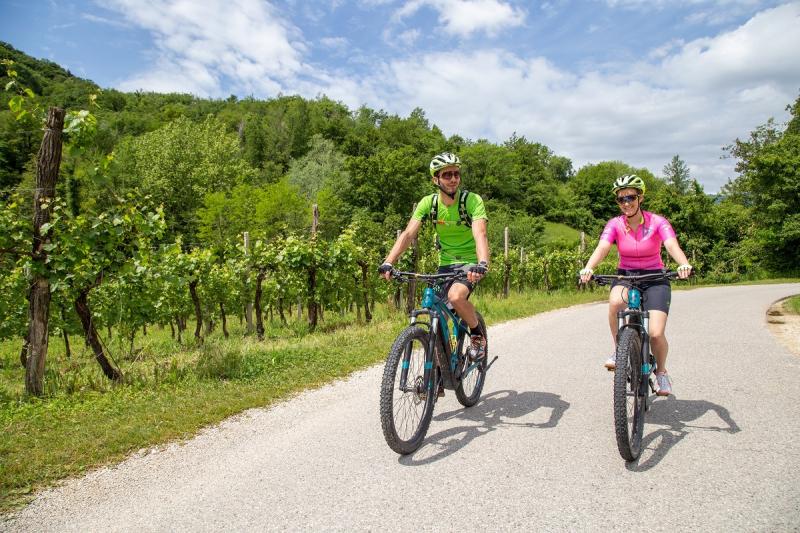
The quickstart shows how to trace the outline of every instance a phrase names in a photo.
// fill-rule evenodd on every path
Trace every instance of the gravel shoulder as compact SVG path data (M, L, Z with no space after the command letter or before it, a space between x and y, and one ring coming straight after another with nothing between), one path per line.
M787 311L784 304L785 298L771 305L767 313L767 321L770 330L787 349L796 355L800 357L800 315L793 314Z

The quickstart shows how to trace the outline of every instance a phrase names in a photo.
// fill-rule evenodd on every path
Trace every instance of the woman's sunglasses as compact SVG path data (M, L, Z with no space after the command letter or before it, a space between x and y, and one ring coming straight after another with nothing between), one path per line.
M625 203L632 203L640 196L638 195L632 194L634 195L629 195L617 196L616 198L616 202L621 205Z

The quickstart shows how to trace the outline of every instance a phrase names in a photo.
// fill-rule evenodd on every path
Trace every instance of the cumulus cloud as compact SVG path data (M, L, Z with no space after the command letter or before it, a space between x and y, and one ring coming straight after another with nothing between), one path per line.
M484 32L492 36L503 29L523 25L525 18L525 11L510 6L507 2L499 0L412 0L405 3L400 9L395 12L394 20L399 21L411 16L424 7L432 8L436 13L434 27L440 27L447 33L467 37L476 32Z
M123 89L151 88L187 83L183 91L206 96L219 96L223 91L223 77L228 77L239 87L260 92L271 92L285 80L290 80L304 71L302 56L306 48L294 26L280 18L274 8L268 3L257 0L220 0L205 2L178 2L166 0L152 0L146 3L135 0L100 0L100 5L119 12L131 23L152 32L159 55L159 60L152 70L138 75L122 84ZM135 83L148 83L137 88Z

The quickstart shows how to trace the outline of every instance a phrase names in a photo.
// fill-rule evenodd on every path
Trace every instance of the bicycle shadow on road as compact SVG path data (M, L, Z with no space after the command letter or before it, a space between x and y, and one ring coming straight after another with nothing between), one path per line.
M673 396L651 402L651 407L646 416L645 427L645 433L650 425L664 426L644 435L642 443L642 454L639 459L626 465L628 470L640 472L649 470L658 464L666 455L670 449L691 433L698 431L713 431L732 434L742 431L732 418L728 409L708 401L702 400L681 400ZM696 425L690 424L710 413L715 414L725 426L703 425Z
M435 462L456 452L476 438L502 427L554 428L570 405L557 394L531 391L521 392L510 390L502 390L493 392L482 397L478 404L470 408L460 408L435 415L432 423L456 420L468 422L456 427L452 427L427 436L422 447L412 454L400 457L399 463L410 466L418 466ZM535 421L524 420L535 417Z

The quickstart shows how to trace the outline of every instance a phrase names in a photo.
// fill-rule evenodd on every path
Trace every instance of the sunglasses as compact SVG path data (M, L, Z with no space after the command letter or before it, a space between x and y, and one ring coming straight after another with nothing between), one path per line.
M625 203L631 203L635 201L639 196L634 194L633 195L629 195L617 196L616 198L616 202L621 205Z
M438 177L450 180L448 179L455 179L460 178L461 175L459 171L449 171L447 172L441 172Z

